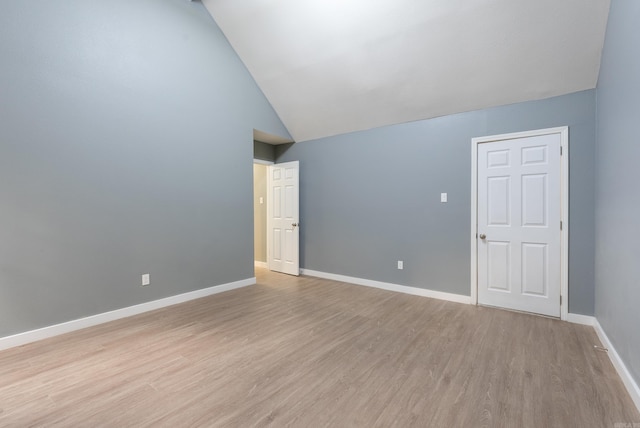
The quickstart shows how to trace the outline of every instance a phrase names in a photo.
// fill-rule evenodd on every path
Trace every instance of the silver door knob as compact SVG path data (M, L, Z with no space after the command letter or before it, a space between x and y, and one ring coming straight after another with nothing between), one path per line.
M481 234L480 233L479 238L483 240L486 239L486 235L485 234Z

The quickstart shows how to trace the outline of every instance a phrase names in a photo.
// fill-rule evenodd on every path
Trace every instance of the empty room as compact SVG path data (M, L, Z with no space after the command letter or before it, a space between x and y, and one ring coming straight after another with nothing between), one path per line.
M637 0L281 0L52 0L3 2L0 25L0 427L609 427L640 428L640 172L637 122L640 117L640 5Z

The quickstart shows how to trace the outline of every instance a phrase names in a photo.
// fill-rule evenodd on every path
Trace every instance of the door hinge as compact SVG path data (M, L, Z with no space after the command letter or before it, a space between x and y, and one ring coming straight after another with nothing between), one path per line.
M563 228L563 223L564 222L560 221L560 229L562 232Z
M563 154L563 150L561 145L560 147L560 154L562 157Z
M560 295L560 306L562 306L562 302L563 298L562 300L562 295Z

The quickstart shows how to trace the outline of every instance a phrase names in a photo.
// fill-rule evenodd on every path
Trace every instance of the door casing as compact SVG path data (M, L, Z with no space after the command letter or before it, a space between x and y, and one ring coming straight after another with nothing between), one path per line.
M568 282L568 273L569 201L569 130L567 126L552 128L473 138L471 142L472 155L471 176L471 233L470 237L471 257L471 304L478 305L478 254L477 250L478 240L477 215L478 211L478 200L477 196L478 186L477 180L478 168L478 144L498 141L505 141L529 137L553 134L560 134L562 155L560 176L561 184L561 199L560 203L562 227L561 234L560 267L561 273L560 277L561 285L561 320L567 320L569 303Z

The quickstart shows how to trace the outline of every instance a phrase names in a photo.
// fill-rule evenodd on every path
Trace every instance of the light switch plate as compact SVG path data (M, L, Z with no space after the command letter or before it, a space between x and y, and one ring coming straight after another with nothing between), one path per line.
M448 197L447 193L441 193L441 198L440 198L442 203L446 203L448 199Z
M150 284L150 274L143 274L142 277L142 286L146 286Z

